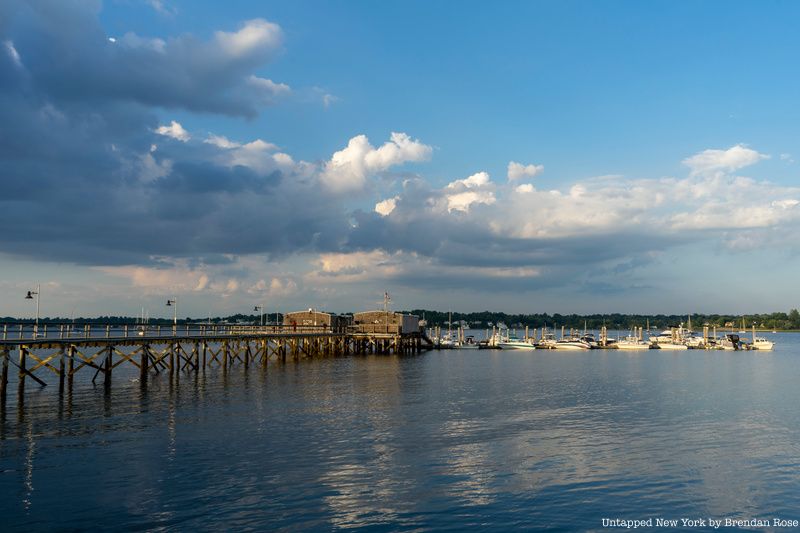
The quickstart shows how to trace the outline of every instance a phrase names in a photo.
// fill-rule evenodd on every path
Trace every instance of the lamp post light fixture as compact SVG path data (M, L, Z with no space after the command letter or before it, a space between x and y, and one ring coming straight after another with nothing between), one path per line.
M256 311L260 313L260 325L264 327L264 318L263 309L264 309L263 305L258 305L254 306L254 311Z
M177 329L177 322L178 304L178 300L176 296L171 299L167 299L166 306L173 307L173 313L174 311L173 319L174 328L173 326L174 333Z
M40 304L40 297L39 299L40 291L40 284L37 283L36 290L28 290L25 299L31 300L35 297L36 303L36 309L34 329L34 338L38 335L38 327Z

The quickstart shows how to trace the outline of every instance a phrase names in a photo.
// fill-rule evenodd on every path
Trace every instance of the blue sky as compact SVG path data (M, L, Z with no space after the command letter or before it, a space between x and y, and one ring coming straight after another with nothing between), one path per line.
M15 296L42 282L44 314L135 314L142 306L162 315L165 296L179 294L186 313L197 316L249 311L256 302L280 311L313 306L342 311L372 307L390 290L396 307L535 312L743 312L789 310L800 296L793 283L800 206L796 173L799 78L794 68L800 7L790 2L349 2L11 1L0 8L0 164L6 225L0 245L0 314L29 315L32 309Z

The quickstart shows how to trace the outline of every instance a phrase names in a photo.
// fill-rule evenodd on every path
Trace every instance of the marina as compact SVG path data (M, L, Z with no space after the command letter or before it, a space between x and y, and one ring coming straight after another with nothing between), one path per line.
M486 330L482 341L460 328L443 334L440 328L427 329L417 316L388 311L388 299L383 309L346 315L336 315L312 309L285 314L281 325L233 325L191 324L166 326L141 324L120 326L88 324L4 324L0 344L0 401L5 407L10 388L15 388L19 406L23 405L27 386L45 387L56 384L60 393L72 388L78 372L92 373L91 384L101 383L110 390L113 376L122 365L134 369L142 386L146 386L150 376L164 374L171 380L217 368L227 371L234 366L266 368L292 359L378 354L418 354L427 349L448 350L492 349L507 351L555 350L559 351L612 350L652 350L683 351L687 350L770 351L776 346L774 341L758 336L753 327L751 343L734 332L718 336L715 328L704 327L702 335L680 325L649 336L643 328L636 328L627 336L609 337L607 328L601 328L597 340L592 332L562 329L560 338L546 328L525 328L521 338L507 328Z
M607 328L601 328L596 338L594 332L562 329L559 338L545 327L538 329L525 327L523 337L517 337L516 330L497 328L483 331L483 340L475 341L477 331L469 335L462 329L442 335L440 328L429 329L425 337L431 339L430 346L437 349L454 349L469 345L487 349L560 350L581 350L604 349L637 350L659 349L670 351L699 350L725 350L744 351L755 350L768 351L774 349L776 343L768 338L758 335L754 326L749 335L738 333L717 333L717 328L704 326L702 333L694 332L690 326L686 328L680 325L652 334L641 327L636 327L624 336L620 331L616 337L609 337Z

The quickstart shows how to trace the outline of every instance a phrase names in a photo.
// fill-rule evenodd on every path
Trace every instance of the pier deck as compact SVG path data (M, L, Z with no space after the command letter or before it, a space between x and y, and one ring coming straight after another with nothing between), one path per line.
M423 349L422 334L373 331L365 333L353 328L331 328L319 326L262 326L216 325L137 326L85 325L78 328L72 325L39 326L13 324L3 326L0 342L0 402L5 405L10 384L16 384L18 403L23 403L26 383L29 379L42 387L49 386L48 380L58 382L59 392L72 388L75 375L82 370L94 371L93 384L100 376L105 387L110 389L114 370L122 364L138 368L140 384L146 386L149 375L165 373L171 379L178 379L181 373L201 372L208 368L220 368L225 371L233 366L267 368L269 364L284 363L289 359L367 354L417 354ZM9 372L17 373L17 379L10 383Z

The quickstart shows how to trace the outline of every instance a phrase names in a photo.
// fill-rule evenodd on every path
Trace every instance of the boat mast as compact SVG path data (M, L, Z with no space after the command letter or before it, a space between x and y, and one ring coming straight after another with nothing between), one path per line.
M452 333L451 329L452 323L452 312L453 311L449 310L448 329L448 338L452 338Z

